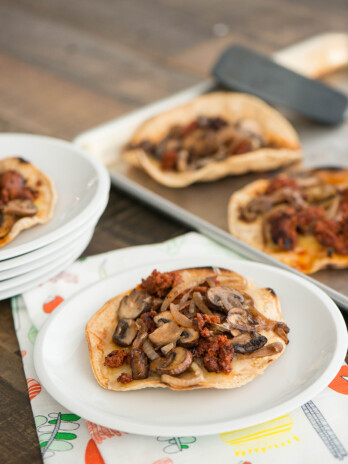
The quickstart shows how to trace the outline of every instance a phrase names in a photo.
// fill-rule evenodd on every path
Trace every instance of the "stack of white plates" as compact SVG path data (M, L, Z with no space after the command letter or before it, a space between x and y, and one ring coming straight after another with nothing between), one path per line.
M31 162L53 180L57 194L57 201L52 219L45 224L36 226L20 233L13 241L0 248L0 300L19 294L44 282L63 270L79 257L88 245L93 235L94 229L107 204L110 185L109 175L105 167L90 155L70 143L48 137L18 134L1 134L0 139L0 159L13 156L19 156Z

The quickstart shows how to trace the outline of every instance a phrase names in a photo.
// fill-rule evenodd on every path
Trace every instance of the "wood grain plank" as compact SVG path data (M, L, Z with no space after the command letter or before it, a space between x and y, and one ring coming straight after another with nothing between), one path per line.
M0 402L1 406L0 419L0 429L1 433L0 448L0 458L2 463L11 464L30 464L42 462L41 454L37 438L32 412L28 395L17 391L0 376Z
M163 64L159 63L154 63L142 57L137 53L109 42L105 39L91 38L86 34L71 27L50 19L41 19L13 3L1 2L0 7L0 48L6 53L23 61L27 61L46 70L58 76L109 97L115 98L124 104L139 105L164 96L189 86L197 82L197 78ZM14 26L10 28L5 28L8 23Z
M7 130L14 130L18 127L23 131L55 136L70 139L82 131L90 127L123 114L133 108L132 106L117 102L111 99L95 93L29 65L4 55L0 54L0 128L2 119L8 125Z
M44 0L7 0L13 1L43 16L56 19L67 24L71 24L97 37L103 37L114 42L119 42L147 53L154 58L155 54L165 57L185 52L187 48L194 47L202 41L208 41L214 38L214 24L223 23L229 27L231 33L240 37L248 36L253 39L255 45L268 42L273 50L304 38L317 32L324 32L331 28L346 30L348 14L336 14L347 12L346 0L336 0L332 2L312 0L250 0L238 4L224 0L215 0L213 4L208 0L160 0L154 1L132 0L115 2L111 0L74 0L55 0L48 2Z

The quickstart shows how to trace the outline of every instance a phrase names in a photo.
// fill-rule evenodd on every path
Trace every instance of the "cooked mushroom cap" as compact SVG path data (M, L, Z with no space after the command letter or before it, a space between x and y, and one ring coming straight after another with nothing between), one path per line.
M176 342L179 338L184 328L180 328L175 322L172 321L162 325L149 335L149 340L157 346L161 346L166 345L173 342Z
M151 363L150 368L153 372L160 374L164 374L177 375L182 373L187 370L190 366L192 362L193 358L192 352L182 347L178 347L171 351L166 358L159 358Z
M171 321L173 321L173 317L171 311L165 311L156 315L153 319L156 324L158 327L162 325Z
M198 341L199 337L199 333L195 330L191 328L185 328L182 332L182 333L178 342L179 345L184 347L186 348L190 348L194 346Z
M226 321L232 329L236 329L242 331L251 332L255 331L255 327L257 324L257 322L253 320L252 316L245 309L241 308L232 308L228 313Z
M118 311L118 315L119 319L127 318L131 319L135 319L143 313L151 310L151 303L152 297L144 292L134 289L130 294L124 297L121 301Z
M113 335L113 341L118 345L123 347L131 345L137 333L137 328L135 323L133 319L129 319L123 318L125 319L120 319Z
M147 328L145 323L142 319L138 318L135 322L136 327L138 332L136 337L134 340L133 344L133 348L136 349L141 348L144 342L148 335Z
M130 365L132 372L132 376L134 380L143 379L148 377L149 366L147 357L141 349L132 349L130 352Z
M10 213L20 217L25 216L33 216L38 212L38 208L34 205L32 201L28 199L15 199L10 201L1 209L5 213Z
M220 311L227 312L231 309L235 307L241 307L244 300L244 298L238 290L232 288L221 286L216 286L218 287L213 287L208 290L206 295L208 303L215 309Z
M266 337L256 333L252 334L244 334L234 338L236 339L231 341L234 346L235 353L247 354L255 351L263 347L267 343L267 339ZM245 336L249 335L249 341L246 336L243 341L241 337ZM240 341L236 343L237 339Z
M12 227L14 223L14 215L12 214L1 214L1 211L0 214L0 238L2 238L6 236L11 230Z

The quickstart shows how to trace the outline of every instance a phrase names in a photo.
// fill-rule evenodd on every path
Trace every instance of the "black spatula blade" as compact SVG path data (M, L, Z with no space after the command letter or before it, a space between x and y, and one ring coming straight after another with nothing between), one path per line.
M342 121L348 102L346 95L318 81L306 78L276 63L272 59L239 45L234 45L223 53L213 68L213 74L219 83L230 89L253 94L271 103L284 106L318 122L329 124L337 124Z

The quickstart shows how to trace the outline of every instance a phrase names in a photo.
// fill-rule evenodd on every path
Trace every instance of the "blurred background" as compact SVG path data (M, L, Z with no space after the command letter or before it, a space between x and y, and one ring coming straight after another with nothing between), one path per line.
M212 64L223 49L232 42L238 42L268 53L322 32L345 32L348 28L348 9L346 0L249 0L244 2L227 0L116 0L0 0L0 131L16 131L46 134L70 140L83 130L192 85L208 75Z

